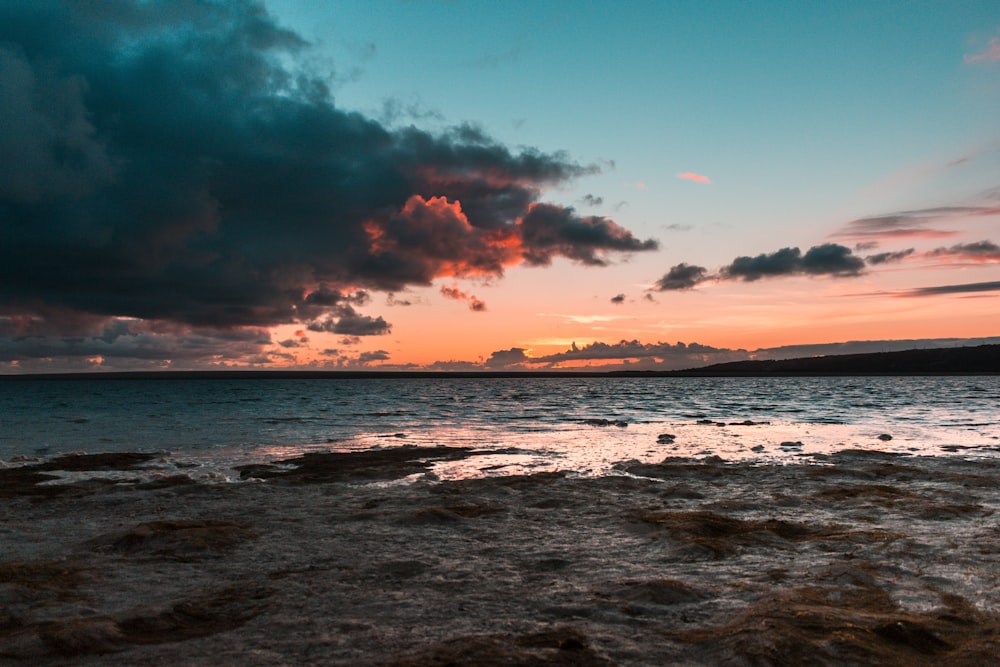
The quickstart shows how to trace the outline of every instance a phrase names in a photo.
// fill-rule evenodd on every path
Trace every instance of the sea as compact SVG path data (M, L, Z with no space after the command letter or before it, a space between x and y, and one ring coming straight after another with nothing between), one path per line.
M438 464L426 475L434 479L468 478L559 470L582 476L617 474L630 462L658 462L674 456L771 463L822 462L826 456L848 448L925 456L1000 457L1000 377L995 376L730 378L631 377L507 377L243 379L37 379L0 382L0 465L22 465L69 453L152 452L162 475L182 470L196 479L239 482L234 465L280 461L316 451L345 452L404 446L472 447L483 455Z

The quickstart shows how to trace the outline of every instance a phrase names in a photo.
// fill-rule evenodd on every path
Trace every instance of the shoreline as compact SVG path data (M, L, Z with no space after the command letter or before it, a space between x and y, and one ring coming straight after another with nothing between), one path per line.
M0 545L0 657L18 664L99 665L110 659L137 665L300 664L366 665L541 664L593 665L797 663L984 664L1000 659L1000 497L1000 462L848 450L831 455L824 465L763 466L709 459L671 459L655 464L624 464L620 475L586 478L562 472L449 481L397 483L438 457L461 457L468 452L395 448L374 452L305 458L297 465L246 469L249 482L203 485L180 477L123 483L142 455L81 455L71 460L3 469ZM59 465L94 471L95 478L55 487L38 484Z

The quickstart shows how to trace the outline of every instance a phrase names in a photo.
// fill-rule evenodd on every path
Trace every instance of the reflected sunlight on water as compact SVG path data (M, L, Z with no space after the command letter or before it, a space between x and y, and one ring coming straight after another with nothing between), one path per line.
M350 451L401 446L457 446L496 451L491 455L437 465L435 474L449 478L555 470L601 475L623 460L659 461L668 456L718 456L728 460L792 461L815 454L855 448L933 455L996 456L1000 441L1000 377L771 378L627 378L272 380L157 380L37 381L0 384L0 460L77 451L169 451L175 459L220 470L234 464L290 458L306 451Z

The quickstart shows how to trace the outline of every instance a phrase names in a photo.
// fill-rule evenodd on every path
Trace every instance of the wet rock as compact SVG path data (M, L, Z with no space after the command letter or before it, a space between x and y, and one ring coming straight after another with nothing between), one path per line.
M883 433L877 436L877 439L881 441L890 441L894 438L893 437L892 435Z
M28 496L55 496L66 492L70 489L66 486L54 485L41 485L45 482L60 479L57 475L48 474L37 472L35 466L24 466L26 467L0 469L0 498L14 498Z
M917 517L924 520L939 521L948 521L967 514L982 513L985 509L982 505L971 503L930 503L919 509L917 513Z
M902 500L909 502L920 497L907 490L883 484L847 484L839 486L827 487L817 490L813 497L823 502L833 502L850 501L876 504L881 506L892 507Z
M112 653L122 650L126 641L120 626L113 619L106 617L91 617L48 624L39 631L40 640L53 652L65 656L75 656Z
M510 635L506 634L465 636L447 640L391 661L381 663L381 667L443 667L463 665L474 665L482 667L504 667L516 665L531 667L540 667L544 665L575 667L600 667L609 666L613 663L593 650L583 633L571 628L558 628L552 630L522 635Z
M563 570L567 568L571 565L571 561L563 558L554 557L539 559L527 565L527 569L537 572L554 572Z
M181 561L189 561L217 557L241 543L256 537L257 533L244 523L218 520L170 520L144 523L124 533L101 537L91 541L91 546L99 550L107 550L131 556L145 556Z
M427 525L459 523L467 519L473 519L503 512L504 508L498 505L470 503L463 503L444 506L438 506L420 509L406 514L398 519L399 523L410 525L427 524Z
M891 622L876 626L873 631L876 635L889 641L915 650L919 653L928 654L937 653L952 647L947 643L943 641L925 626L920 623L907 619L901 619Z
M588 419L583 419L582 423L593 426L603 427L612 426L623 428L628 427L628 422L623 420L611 420L600 418L592 418Z
M396 579L407 579L415 577L427 571L432 566L427 563L417 560L402 560L400 561L391 561L378 565L375 570L379 577L385 576Z
M889 540L898 537L879 531L850 531L837 526L820 525L816 526L776 519L763 520L745 520L724 515L708 510L668 511L650 513L638 516L639 523L660 530L665 530L672 539L687 547L686 553L690 555L702 554L716 558L730 557L741 547L755 545L779 547L783 544L818 540L822 541Z
M660 434L657 439L657 444L674 444L676 436L672 434L668 434Z
M0 562L0 584L13 585L36 591L55 591L66 596L80 584L83 568L76 564L54 561L38 560L40 561L14 561Z
M110 470L127 470L155 459L158 454L134 452L119 452L117 453L80 454L72 454L57 457L45 463L33 467L37 470L93 471Z
M718 627L671 633L672 638L703 648L698 663L794 665L798 664L963 665L995 664L999 646L996 641L997 618L975 611L966 601L943 595L947 609L918 613L901 610L887 592L875 586L860 586L845 590L834 590L817 587L803 587L768 596L736 615L727 623Z
M693 500L705 499L705 494L688 485L680 484L661 491L659 495L663 498Z
M50 473L55 471L82 472L113 470L128 470L154 459L158 455L146 453L124 452L122 453L88 454L73 454L60 456L45 462L11 468L0 469L0 498L9 498L29 496L51 497L65 494L74 495L85 495L115 486L119 480L93 479L70 484L44 484L61 478Z
M308 453L296 458L278 461L279 466L255 465L236 467L243 479L253 478L298 483L358 482L396 479L425 472L432 466L434 461L460 460L477 454L469 447L426 447L404 446L384 449L341 453Z
M225 587L163 607L132 611L119 621L128 641L135 643L162 643L203 637L230 630L240 626L261 613L268 607L268 599L275 593L273 589L252 584Z
M648 580L631 580L623 582L600 594L613 598L633 603L651 604L669 606L696 602L707 598L711 594L700 590L687 583L673 579L652 579Z
M693 459L685 457L668 457L658 464L642 464L630 465L625 468L626 472L641 477L648 477L656 479L675 480L682 477L701 478L721 477L729 474L730 470L725 465L715 465L707 457L703 459Z

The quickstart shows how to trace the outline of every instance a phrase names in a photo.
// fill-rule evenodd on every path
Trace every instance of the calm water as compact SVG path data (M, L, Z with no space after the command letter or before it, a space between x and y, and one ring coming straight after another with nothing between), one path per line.
M233 464L292 456L310 450L348 450L405 445L453 445L495 450L496 454L445 465L436 472L443 476L469 476L561 468L598 475L622 460L658 461L667 456L721 456L728 459L789 460L851 447L941 455L1000 457L1000 377L858 378L627 378L272 380L123 380L0 382L0 460L49 456L65 452L164 451L164 461L222 475ZM603 419L628 424L600 426L587 421ZM673 443L658 442L659 434L675 435ZM892 435L891 442L877 439L880 434Z

